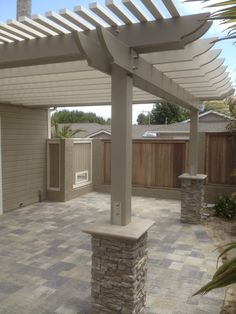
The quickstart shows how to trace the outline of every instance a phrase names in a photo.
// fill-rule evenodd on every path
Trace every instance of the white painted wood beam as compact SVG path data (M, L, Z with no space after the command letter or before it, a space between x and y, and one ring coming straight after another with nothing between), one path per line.
M16 29L29 35L35 38L44 38L46 35L34 29L23 24L18 21L14 20L8 20L7 24L15 29Z
M78 101L81 98L88 97L86 98L95 97L102 97L106 98L111 96L111 90L109 89L102 89L98 90L94 89L96 90L72 90L66 91L68 90L58 91L47 91L43 92L43 89L40 93L40 91L34 93L30 93L30 91L24 92L26 93L10 94L3 94L1 93L0 97L0 101L6 100L7 101L11 101L9 100L23 102L26 100L41 100L46 99L51 100L53 98L58 99L64 97L78 97ZM144 96L145 92L136 89L135 94L137 96Z
M75 91L82 90L86 91L97 90L105 90L105 89L109 90L111 86L109 82L107 84L103 84L78 86L77 82L71 82L69 81L70 84L57 84L61 82L59 82L52 85L44 84L44 86L37 87L34 85L32 85L24 87L24 85L20 85L20 86L16 85L9 89L8 86L4 86L0 88L0 92L1 96L8 95L17 95L26 94L43 93L43 92L47 93L48 91L53 92L62 91Z
M234 95L235 89L233 88L232 87L229 91L217 98L218 100L222 100L233 95ZM214 94L210 95L200 97L202 96L200 96L198 97L199 101L207 101L216 100L216 98Z
M228 72L225 72L225 70L227 67L223 67L225 68L221 70L224 70L221 74L220 72L222 71L217 71L219 74L215 76L212 79L209 73L204 74L203 72L202 76L191 77L185 78L181 78L175 79L173 80L179 84L192 83L210 82L214 83L218 82L223 79L228 75Z
M2 30L6 32L10 35L10 34L18 37L24 39L34 39L34 37L11 26L5 23L0 23L0 30Z
M111 33L104 29L98 29L99 34L99 38L103 41L104 51L110 59L110 62L119 66L125 69L133 75L134 85L139 88L159 97L161 97L167 100L180 105L189 107L189 103L194 106L194 98L177 84L164 75L159 71L140 57L137 59L134 58L132 63L132 56L130 55L130 51L128 47L118 41Z
M24 39L19 37L20 36L16 36L7 32L3 30L0 30L0 36L4 37L6 39L11 40L11 42L16 41L21 41Z
M177 9L172 0L162 0L162 1L172 17L180 17L180 15Z
M35 21L39 24L44 26L44 27L48 28L54 32L56 32L58 34L67 34L70 32L56 23L50 20L43 16L39 15L33 15L32 18Z
M211 49L214 45L213 41L217 39L215 38L209 38L207 39L201 39L187 45L182 49L170 51L163 51L155 52L147 54L142 54L141 56L148 62L154 65L156 64L171 63L180 62L191 61L196 57L206 52Z
M204 65L210 64L212 62L218 57L222 50L220 49L212 49L214 50L210 50L203 54L194 58L190 61L175 62L170 63L166 63L155 65L155 67L165 73L176 71L186 71L191 70L189 71L201 69Z
M18 101L20 100L13 100L7 101L7 103L16 105L35 106L47 107L58 106L60 105L63 106L67 104L77 104L82 106L82 104L95 105L101 103L111 103L111 97L107 97L105 98L100 96L80 97L79 98L75 96L67 96L63 97L59 97L50 99L44 98L46 99L33 99L35 98ZM158 99L152 96L140 95L133 94L133 102L134 104L138 104L155 103Z
M53 63L78 60L84 59L83 54L80 53L74 41L72 33L65 35L43 38L39 40L34 40L24 41L17 43L13 43L10 45L0 46L0 53L1 57L0 62L0 68L6 68L22 66L31 65Z
M125 26L120 26L116 29L109 28L108 30L114 34L116 38L129 47L134 49L138 53L147 53L159 51L166 51L179 49L183 49L188 44L205 34L212 24L211 22L207 22L206 20L210 15L207 13L179 17L177 23L175 19L167 19L156 21L151 21L144 23L138 23L129 25L129 27Z
M168 77L175 79L178 78L183 78L190 77L201 76L205 73L210 73L216 70L221 67L225 60L226 59L220 58L218 59L217 59L208 64L202 66L200 70L194 70L178 71L168 72Z
M110 77L105 77L100 78L92 78L88 80L84 79L76 80L64 80L66 79L60 80L48 80L41 82L40 82L28 83L30 82L12 84L10 83L1 84L0 87L0 91L9 90L9 91L16 90L20 90L39 89L43 89L47 88L58 87L62 88L70 86L76 86L79 88L83 87L84 89L87 85L88 89L91 85L91 88L102 85L109 85L110 83Z
M18 21L25 25L47 36L54 36L58 34L52 30L42 25L31 19L27 17L20 17Z
M155 19L160 20L162 20L164 17L163 13L160 11L156 4L153 0L141 0L141 1L143 4L148 10L155 18Z
M188 91L194 94L200 92L210 92L214 93L213 92L217 93L217 92L221 94L225 93L229 88L232 88L232 86L231 82L229 82L224 85L225 86L218 88L213 87L215 86L211 87L196 87L188 88Z
M84 8L81 6L76 6L74 9L75 12L89 23L95 27L97 27L101 26L101 22L88 10Z
M59 11L59 14L65 18L67 20L76 25L83 30L90 30L94 29L94 26L89 23L81 17L77 16L79 15L67 9L63 9Z
M46 75L50 74L68 73L79 72L90 71L94 71L94 69L88 66L86 61L82 60L83 61L76 61L60 63L51 64L47 64L43 65L22 67L14 68L0 69L0 79L5 78L12 78L21 77Z
M0 41L4 43L12 43L13 42L12 39L9 38L0 34Z
M106 78L105 74L99 71L85 71L83 72L68 73L50 74L44 75L25 77L17 77L0 79L0 84L3 85L29 83L42 83L46 81L48 82L53 81L60 81L71 80L69 81L78 80L86 80L95 79Z
M137 3L136 3L132 0L123 0L122 2L133 15L141 22L146 22L148 21L148 17L144 14L140 8Z
M212 87L219 88L223 86L229 82L230 82L231 78L229 77L227 77L227 78L218 83L212 84L214 83L208 82L209 83L204 82L200 83L189 83L181 84L182 87L188 89L186 88L202 87Z
M123 10L122 9L118 3L115 2L117 1L112 0L108 0L106 1L106 5L122 22L127 25L131 24L135 22L133 18L130 16Z
M89 5L90 10L97 15L108 24L111 26L115 26L115 27L119 25L119 21L112 18L109 14L109 12L105 12L107 11L100 5L95 2Z
M56 24L61 26L70 32L77 31L81 31L82 29L68 20L64 18L64 17L59 14L56 13L52 11L48 11L50 12L46 12L46 17L50 20L56 23Z

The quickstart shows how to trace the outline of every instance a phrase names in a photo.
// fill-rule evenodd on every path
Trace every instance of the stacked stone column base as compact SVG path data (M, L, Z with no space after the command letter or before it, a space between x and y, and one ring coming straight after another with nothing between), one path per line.
M91 292L92 314L145 314L146 294L147 258L147 231L153 223L152 221L144 220L135 218L135 221L124 227L121 226L107 225L107 233L103 232L106 228L102 227L93 228L95 230L83 230L92 235L92 273ZM99 232L99 228L103 231ZM142 220L145 223L142 225Z
M199 224L201 221L201 210L204 204L204 181L207 176L199 174L195 176L192 176L188 174L184 174L178 177L181 179L181 221L185 223Z

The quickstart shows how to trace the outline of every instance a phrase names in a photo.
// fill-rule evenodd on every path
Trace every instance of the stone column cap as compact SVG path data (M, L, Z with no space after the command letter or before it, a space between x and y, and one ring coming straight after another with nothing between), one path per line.
M155 222L153 220L147 219L143 219L136 217L132 217L132 219L131 223L127 224L126 226L114 225L109 222L111 221L105 220L95 221L95 222L84 226L82 229L82 232L87 233L93 235L98 235L106 237L121 238L119 239L133 240L133 241L137 240L152 227Z
M204 180L208 177L206 176L208 175L204 174L190 175L189 173L185 173L181 175L177 178L182 179L197 180Z

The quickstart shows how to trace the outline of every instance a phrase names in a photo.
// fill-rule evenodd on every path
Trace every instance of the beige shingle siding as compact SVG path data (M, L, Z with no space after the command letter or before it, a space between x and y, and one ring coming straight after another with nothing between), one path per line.
M48 114L47 110L35 109L30 109L21 107L0 105L1 126L2 138L2 166L3 188L3 210L6 211L18 208L22 205L27 205L39 201L39 190L42 194L42 199L45 199L46 181L46 141L48 133Z

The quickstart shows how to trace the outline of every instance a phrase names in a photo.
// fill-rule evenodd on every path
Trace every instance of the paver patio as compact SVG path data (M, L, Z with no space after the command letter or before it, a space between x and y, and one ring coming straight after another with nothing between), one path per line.
M91 260L90 237L80 231L83 225L104 217L109 217L110 199L109 195L94 192L65 203L55 203L45 202L26 207L3 215L0 222L0 313L13 314L59 313L64 314L76 313L83 314L90 313L90 282ZM152 198L133 197L133 214L145 218L150 218L156 221L149 233L149 248L147 314L219 314L223 302L224 290L215 291L204 297L190 297L196 290L211 277L215 270L217 253L203 226L199 225L189 225L180 223L180 201L160 200Z

